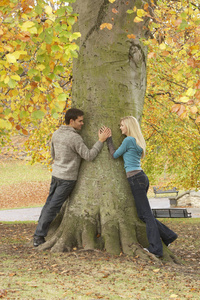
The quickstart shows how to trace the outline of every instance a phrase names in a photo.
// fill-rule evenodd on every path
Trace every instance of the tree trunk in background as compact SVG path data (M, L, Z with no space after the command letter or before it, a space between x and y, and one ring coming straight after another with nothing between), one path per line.
M115 145L119 146L122 140L119 128L120 118L127 115L134 115L139 121L141 117L146 87L146 63L147 49L140 43L139 38L145 36L146 32L141 32L145 23L133 23L133 17L125 12L136 4L138 8L142 8L142 1L135 1L134 5L125 1L118 1L112 4L107 0L77 0L74 6L75 12L79 13L78 21L73 31L81 31L79 58L74 60L73 71L73 106L82 109L85 113L85 125L81 133L87 146L90 148L98 140L97 131L103 124L112 128ZM139 250L138 243L148 246L144 224L138 219L132 194L126 178L122 158L115 160L111 158L105 142L103 150L93 162L82 161L77 185L65 207L53 223L46 243L42 245L41 249L50 248L54 251L69 251L74 247L84 247L84 249L103 249L114 254L118 254L122 251L127 254L135 254ZM105 29L100 30L101 23L113 23L112 30ZM128 39L127 34L134 34L137 39ZM112 12L113 8L118 10L117 15Z

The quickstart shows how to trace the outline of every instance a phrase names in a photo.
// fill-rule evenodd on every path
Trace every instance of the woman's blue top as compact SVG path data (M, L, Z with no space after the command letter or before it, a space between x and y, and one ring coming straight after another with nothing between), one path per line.
M138 170L142 170L141 167L140 160L141 162L141 157L143 150L136 142L136 140L134 137L128 136L123 141L120 147L114 152L113 157L115 159L121 156L123 156L124 164L124 166L126 173L131 171Z

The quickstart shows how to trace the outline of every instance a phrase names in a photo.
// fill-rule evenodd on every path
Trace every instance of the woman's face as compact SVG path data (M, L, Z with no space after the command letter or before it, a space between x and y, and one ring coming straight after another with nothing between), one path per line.
M124 123L125 122L121 121L120 126L120 127L122 134L127 135L127 128Z

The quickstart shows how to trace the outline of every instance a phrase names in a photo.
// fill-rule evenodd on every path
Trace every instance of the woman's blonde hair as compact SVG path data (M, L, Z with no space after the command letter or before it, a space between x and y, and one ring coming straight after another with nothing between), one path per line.
M131 136L135 138L136 139L136 143L143 149L142 158L145 156L146 148L146 143L142 134L140 126L136 118L132 116L129 116L121 118L120 123L123 121L124 124L127 128L127 136Z

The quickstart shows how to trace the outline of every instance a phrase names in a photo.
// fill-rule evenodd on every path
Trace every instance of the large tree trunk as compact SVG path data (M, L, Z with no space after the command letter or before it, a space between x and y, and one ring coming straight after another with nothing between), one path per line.
M128 15L126 11L133 8L133 2L119 1L112 4L107 0L77 0L75 4L75 12L79 13L78 23L75 30L81 32L79 57L74 61L73 70L73 106L85 111L85 123L82 135L89 148L97 141L97 131L100 126L105 125L111 127L113 131L113 137L117 147L122 141L119 129L120 117L132 115L140 120L143 108L144 97L146 88L146 60L147 50L138 39L146 34L142 31L145 23L133 23L133 16ZM52 225L48 236L48 240L41 248L50 248L54 251L64 251L79 247L86 249L104 249L109 252L115 254L122 252L129 254L135 254L140 248L139 243L145 247L148 246L144 224L138 219L132 194L126 178L122 159L113 160L108 152L107 146L105 144L103 150L93 162L82 161L77 185L65 207ZM100 30L101 23L113 23L113 30ZM137 38L131 40L126 36L133 33ZM142 7L142 1L135 1L138 8ZM113 8L118 10L117 15L112 12Z

